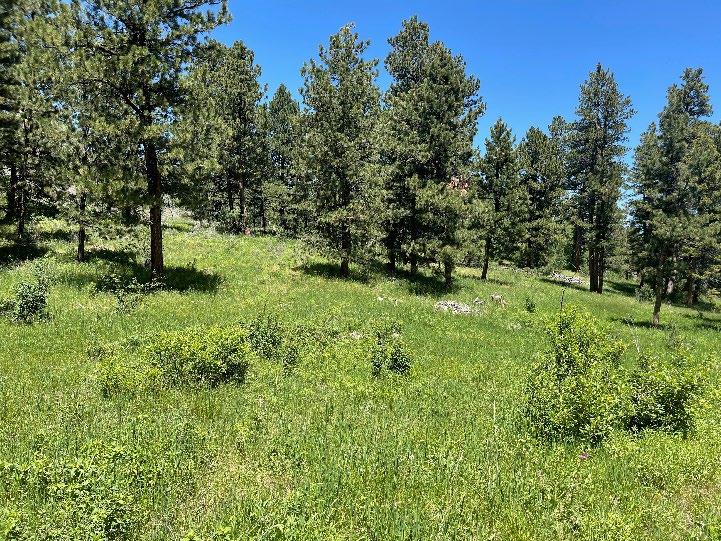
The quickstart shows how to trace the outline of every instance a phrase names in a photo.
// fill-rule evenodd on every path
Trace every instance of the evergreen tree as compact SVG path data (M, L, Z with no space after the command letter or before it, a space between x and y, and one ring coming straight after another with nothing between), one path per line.
M414 17L404 22L400 34L388 40L392 48L384 63L393 80L385 99L388 106L385 122L384 162L388 168L386 187L385 241L390 267L394 269L399 255L409 262L414 275L420 261L439 261L452 270L458 242L448 232L458 230L460 215L454 211L456 194L444 188L455 181L464 186L468 181L473 150L472 143L477 130L476 123L485 108L478 94L479 82L475 77L466 75L464 62L461 56L455 56L440 42L429 42L429 26ZM438 220L437 212L443 212Z
M72 64L79 72L79 79L89 91L96 91L98 98L111 105L105 119L109 136L120 133L131 135L142 158L147 186L146 201L150 208L150 252L152 279L161 280L163 275L162 218L163 194L163 162L171 148L172 126L178 122L177 110L185 99L180 83L183 72L199 52L199 37L227 19L226 1L222 0L187 0L183 1L147 0L134 4L119 0L92 0L74 3L75 20L72 45L73 53ZM218 14L199 11L204 5L221 5Z
M523 223L523 245L521 251L520 262L522 266L533 268L542 267L548 263L553 253L558 247L563 228L561 223L563 202L565 194L564 185L564 168L562 150L554 140L535 127L530 127L519 147L521 199L526 203L525 219Z
M577 118L572 124L569 136L570 160L570 174L573 185L578 230L577 234L583 233L582 239L588 250L590 291L603 293L603 283L612 236L619 225L617 208L625 169L623 158L627 150L624 145L628 129L627 122L634 114L630 99L620 93L612 72L603 69L600 62L581 87L578 106L575 111ZM576 243L581 242L581 238L577 238Z
M299 235L304 221L302 207L305 197L301 173L302 127L300 121L300 106L292 97L285 85L280 84L268 106L268 145L270 168L267 183L268 212L281 230L295 237Z
M508 255L515 249L522 221L519 216L525 209L521 198L522 194L519 188L519 162L515 139L509 127L499 118L490 129L490 137L485 140L485 154L480 163L480 173L474 195L486 202L486 210L477 224L482 232L484 244L482 279L486 279L491 258Z
M681 78L684 83L669 87L667 96L668 102L659 116L659 125L652 124L644 135L636 152L632 181L637 196L632 205L634 244L639 252L638 263L642 270L652 278L655 295L653 324L658 327L663 296L671 292L674 281L685 272L687 279L687 291L692 303L697 280L717 264L719 235L719 198L721 194L721 163L717 141L717 128L702 119L712 113L707 86L703 80L702 70L687 69Z
M320 46L319 61L311 60L301 70L306 82L301 90L304 104L308 109L308 139L307 148L309 165L313 176L313 192L318 232L326 248L341 258L341 275L348 278L351 256L359 253L375 239L379 196L375 184L377 157L376 143L374 139L375 127L380 108L380 93L375 83L377 60L365 61L363 55L369 45L368 41L359 41L350 23L331 37L328 48Z

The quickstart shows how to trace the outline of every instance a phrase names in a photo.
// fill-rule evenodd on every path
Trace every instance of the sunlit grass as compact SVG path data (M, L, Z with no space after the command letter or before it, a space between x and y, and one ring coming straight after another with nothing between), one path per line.
M183 225L165 230L166 262L172 272L171 287L142 296L136 304L120 310L116 294L96 287L110 272L144 277L142 262L112 260L122 243L99 241L88 263L73 262L73 244L62 236L62 223L47 223L27 261L4 261L0 273L0 297L42 265L53 278L49 302L50 318L30 325L0 321L0 537L35 539L182 539L192 530L199 539L718 539L721 521L721 396L718 387L721 316L714 312L664 305L661 330L650 328L651 305L634 300L632 284L612 278L603 297L505 268L493 268L488 283L473 269L460 269L455 288L447 292L430 272L417 280L375 272L360 280L343 281L326 262L306 254L298 243L272 238L244 238L221 235ZM669 433L617 434L599 447L548 445L530 437L521 414L521 393L525 368L545 345L542 320L557 312L562 302L582 306L630 345L625 359L632 364L637 350L663 353L668 339L681 334L695 347L708 387L696 407L697 430L687 439ZM191 326L234 325L269 310L285 322L329 327L332 338L306 351L291 369L261 358L250 367L245 384L167 388L103 399L88 350L103 344ZM371 376L368 321L385 317L400 319L414 364L408 376ZM433 310L437 300L454 300L471 305L476 297L486 301L477 315L456 315ZM489 302L490 294L502 294L509 304L505 309ZM527 297L537 305L534 313L526 311Z

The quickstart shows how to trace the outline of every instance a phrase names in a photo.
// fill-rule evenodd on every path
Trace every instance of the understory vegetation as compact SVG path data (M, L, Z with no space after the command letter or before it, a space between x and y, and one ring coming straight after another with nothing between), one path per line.
M657 328L647 323L648 296L637 295L637 283L610 274L603 296L538 273L499 266L491 268L493 279L480 281L480 270L461 267L451 289L430 270L390 273L382 267L350 268L351 280L337 277L331 262L308 253L298 241L269 237L242 238L196 227L183 217L165 226L166 282L153 286L133 229L117 239L88 244L87 261L79 263L65 222L45 219L33 223L33 244L1 244L0 299L4 299L0 335L0 539L206 540L411 539L720 539L721 526L721 394L719 390L721 313L715 296L701 297L695 309L667 303L665 323ZM443 303L465 311L436 309Z

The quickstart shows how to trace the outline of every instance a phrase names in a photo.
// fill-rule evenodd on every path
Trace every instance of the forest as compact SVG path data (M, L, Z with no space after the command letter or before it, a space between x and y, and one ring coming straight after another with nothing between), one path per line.
M18 239L26 238L28 220L37 215L62 215L77 228L78 260L84 260L87 235L103 224L149 223L150 266L154 280L163 279L162 212L169 205L190 211L194 217L238 234L272 234L303 239L339 261L341 276L349 276L349 264L383 259L391 270L406 264L413 276L422 265L438 266L449 286L457 264L482 267L484 279L491 259L530 269L564 268L588 273L590 290L603 294L606 271L633 273L656 296L652 319L657 326L663 299L683 288L688 307L717 285L721 203L721 131L708 120L712 110L701 68L688 68L668 90L668 102L626 165L628 120L634 113L630 97L622 94L610 69L597 64L582 84L573 119L555 118L547 129L532 127L518 139L500 117L486 137L484 152L474 146L477 119L485 112L477 78L466 72L464 59L429 37L429 26L414 17L404 22L383 65L393 80L385 92L376 85L380 61L363 57L369 42L361 40L351 24L338 31L303 68L302 104L282 84L269 100L253 53L239 40L231 46L201 38L229 17L225 4L203 15L199 8L215 2L160 2L154 7L37 1L8 4L2 12L2 153L0 159L6 221L14 223Z
M431 27L414 15L401 22L385 59L369 58L367 41L351 22L320 44L317 56L298 67L304 85L296 92L282 84L270 94L254 54L240 39L229 46L211 37L231 17L226 0L0 0L0 539L156 539L226 541L238 539L721 539L721 342L721 124L716 124L702 67L689 67L668 85L665 104L633 150L628 146L633 104L608 67L598 63L580 83L573 115L517 134L500 117L486 134L477 133L485 109L480 77L470 72L462 55L430 37ZM378 86L381 69L390 77L388 89Z

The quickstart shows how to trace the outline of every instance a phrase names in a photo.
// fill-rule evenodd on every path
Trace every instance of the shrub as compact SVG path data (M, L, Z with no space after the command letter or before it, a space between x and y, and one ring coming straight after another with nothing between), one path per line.
M681 347L674 351L669 361L654 357L642 357L639 366L631 376L633 411L629 421L629 429L640 430L647 428L660 429L687 434L693 427L693 421L690 405L700 391L701 387L699 379L689 367L689 352Z
M579 439L594 443L599 441L615 429L623 426L631 407L626 379L620 363L626 345L602 332L589 315L569 306L561 311L549 327L551 339L551 350L540 356L532 368L525 386L525 413L536 435L545 439L567 441Z
M11 320L26 323L30 323L47 317L47 300L49 293L48 281L38 276L36 279L21 282L15 287L12 298L4 300L1 307L2 310Z
M113 396L125 394L134 394L140 391L153 388L159 383L160 371L135 353L127 346L104 347L98 348L89 353L89 357L97 361L95 374L102 394L107 398Z
M117 303L117 308L119 312L127 313L137 307L142 300L143 296L147 294L151 290L151 286L142 284L134 277L111 272L101 276L95 286L96 291L103 291L111 293L116 299Z
M398 321L387 319L383 319L373 323L374 332L376 339L371 355L372 374L379 377L385 368L390 371L400 375L406 374L410 371L412 363L412 359L406 348L401 336L401 326Z
M282 359L283 355L282 347L285 341L285 331L284 327L275 314L269 313L261 313L247 325L248 338L254 350L261 355L270 360L278 360Z
M528 297L526 297L525 302L525 307L527 312L530 313L535 313L537 308L536 303L532 298Z
M655 294L653 288L647 284L643 285L635 290L635 297L638 302L650 302L655 300Z
M153 342L147 346L151 363L161 371L165 379L171 384L194 383L204 383L212 385L230 381L243 382L254 354L246 331L240 328L224 328L215 326L208 328L198 327L163 333L154 338Z

